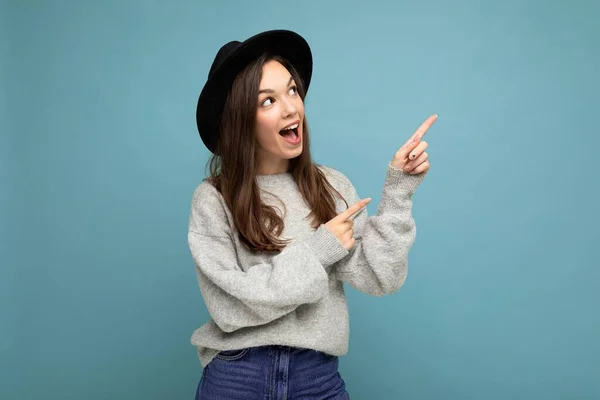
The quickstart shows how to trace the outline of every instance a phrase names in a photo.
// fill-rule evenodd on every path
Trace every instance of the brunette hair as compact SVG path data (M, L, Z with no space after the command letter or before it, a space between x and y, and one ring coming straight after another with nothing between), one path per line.
M263 203L255 179L257 167L257 144L254 130L258 105L258 94L263 65L272 60L280 62L291 74L298 88L298 93L304 102L306 93L303 83L298 74L291 64L281 57L264 54L246 67L235 79L227 98L221 118L216 154L212 155L209 161L210 175L208 179L222 195L231 213L242 244L251 251L262 251L272 253L280 252L289 243L279 238L284 229L284 221L274 208ZM316 228L336 216L334 194L338 196L348 205L338 191L329 183L324 174L312 160L310 152L310 139L306 118L303 120L303 152L297 157L290 160L289 170L298 186L300 192L311 210L309 214L312 227Z

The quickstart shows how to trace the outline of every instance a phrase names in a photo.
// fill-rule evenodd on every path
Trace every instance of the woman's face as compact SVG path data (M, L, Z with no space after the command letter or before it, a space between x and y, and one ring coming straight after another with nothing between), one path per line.
M258 147L257 151L258 163L258 174L274 174L288 171L289 160L299 156L302 152L303 147L302 134L302 129L304 117L304 105L290 72L280 63L276 61L269 61L263 66L261 79L259 87L258 104L255 131Z

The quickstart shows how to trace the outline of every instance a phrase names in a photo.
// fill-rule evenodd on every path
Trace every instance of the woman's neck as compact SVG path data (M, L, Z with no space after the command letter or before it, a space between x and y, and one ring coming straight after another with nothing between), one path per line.
M290 163L289 160L283 159L276 160L272 160L266 161L261 162L257 168L256 175L273 175L282 174L288 172Z

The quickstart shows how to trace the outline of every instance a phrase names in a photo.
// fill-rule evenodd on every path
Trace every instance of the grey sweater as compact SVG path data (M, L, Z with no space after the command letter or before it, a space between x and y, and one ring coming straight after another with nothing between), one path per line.
M197 347L202 367L206 366L219 351L274 344L308 348L339 356L347 354L349 339L349 324L344 282L369 295L382 296L397 291L406 280L408 255L417 233L411 212L413 193L422 181L423 175L410 175L389 165L377 214L369 217L366 210L354 219L356 244L349 252L323 225L314 230L306 216L310 213L290 173L256 176L264 202L287 212L284 219L285 227L281 237L293 240L277 255L250 252L240 243L231 214L219 192L205 179L194 192L189 223L188 242L194 262L202 296L212 318L192 334L191 343ZM341 172L329 167L319 166L333 185L351 205L360 199L352 183ZM345 204L338 199L337 212L345 211ZM285 203L285 211L277 197Z

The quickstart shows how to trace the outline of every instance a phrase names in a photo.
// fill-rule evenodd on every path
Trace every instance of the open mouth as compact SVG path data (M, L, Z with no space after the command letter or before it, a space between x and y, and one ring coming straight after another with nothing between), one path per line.
M299 131L299 123L295 123L291 125L290 125L279 132L280 135L289 142L293 144L294 144L298 143L300 139L298 129Z

